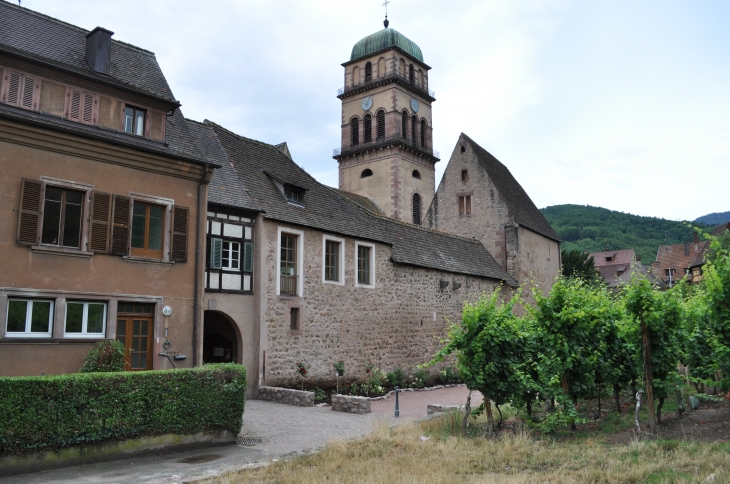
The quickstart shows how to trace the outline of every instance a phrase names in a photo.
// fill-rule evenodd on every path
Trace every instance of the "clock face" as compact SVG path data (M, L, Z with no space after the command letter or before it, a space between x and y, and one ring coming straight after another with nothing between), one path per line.
M373 101L371 97L367 96L362 101L362 110L367 111L372 107Z
M412 98L410 103L411 105L412 110L417 113L419 109L419 105L418 101L414 98Z

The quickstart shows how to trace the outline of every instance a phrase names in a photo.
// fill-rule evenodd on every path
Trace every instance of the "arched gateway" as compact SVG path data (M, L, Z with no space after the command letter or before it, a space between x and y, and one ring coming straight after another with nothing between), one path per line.
M203 358L203 363L226 363L231 362L242 363L241 344L241 336L236 324L223 312L211 310L205 310L204 315Z

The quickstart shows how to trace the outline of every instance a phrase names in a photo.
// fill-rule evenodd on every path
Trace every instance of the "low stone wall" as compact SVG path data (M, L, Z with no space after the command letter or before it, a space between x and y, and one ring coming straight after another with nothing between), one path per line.
M430 404L427 407L427 414L431 415L431 414L444 412L459 411L463 411L465 406L454 405Z
M334 395L331 397L332 405L332 410L336 411L361 414L371 413L371 399L366 397L361 397L345 395Z
M275 387L261 386L259 389L259 399L262 400L286 404L295 406L310 407L314 406L314 392Z

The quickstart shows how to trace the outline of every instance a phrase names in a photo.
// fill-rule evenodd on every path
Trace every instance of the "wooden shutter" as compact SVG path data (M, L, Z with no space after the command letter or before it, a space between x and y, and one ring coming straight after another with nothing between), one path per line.
M20 210L16 240L18 244L31 246L39 244L43 197L44 191L44 182L37 180L23 178L22 182L20 202Z
M91 125L94 121L94 113L95 97L93 94L71 89L69 89L69 96L67 116L69 120Z
M108 193L93 191L92 196L90 224L90 233L89 250L96 253L107 254L109 251L109 231L112 203L112 196Z
M222 246L223 240L219 238L211 238L210 261L210 269L221 269L222 265Z
M243 272L253 272L253 242L244 242Z
M9 72L8 78L8 87L6 103L10 105L18 106L19 102L21 87L21 83L22 77L19 73Z
M172 249L172 260L179 262L186 262L187 258L187 244L188 222L188 217L189 209L185 207L174 206L173 211Z
M36 82L35 79L24 76L23 83L22 95L20 101L20 107L31 110L34 109L35 103L34 104L35 96L35 87Z
M111 248L110 253L116 255L127 256L129 252L130 220L130 198L125 196L117 195L113 195L113 221L111 233Z

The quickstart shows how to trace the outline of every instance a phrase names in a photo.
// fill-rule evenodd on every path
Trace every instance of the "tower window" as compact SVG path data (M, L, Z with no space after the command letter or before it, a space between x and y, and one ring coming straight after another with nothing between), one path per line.
M469 180L468 171L469 170L463 169L461 172L461 178L462 182L466 182Z
M377 112L377 138L384 138L385 136L385 111L381 110Z
M372 80L372 66L370 62L367 62L365 68L365 81L368 82Z
M359 119L354 117L351 121L351 143L353 146L359 144Z
M421 119L421 128L420 139L421 147L425 147L425 137L426 127L426 123L425 119Z
M372 140L372 118L370 114L368 114L364 116L364 142L371 142Z
M419 171L417 170L413 170L412 175L412 177L417 179L421 179L421 175Z
M417 116L413 116L411 122L411 136L412 142L415 144L417 142L416 133L418 122Z
M403 138L407 138L407 126L408 112L404 110L402 113L402 129L401 133Z
M458 196L459 206L459 215L471 215L471 196Z
M421 218L421 196L417 193L413 195L413 223L420 226Z
M414 76L415 78L414 72L414 68L413 64L410 64L409 67L409 81L412 86L414 83Z
M462 145L461 148L461 153L464 153L466 151L465 146Z
M373 173L371 169L364 169L361 174L361 178L365 178L368 177L373 176Z

